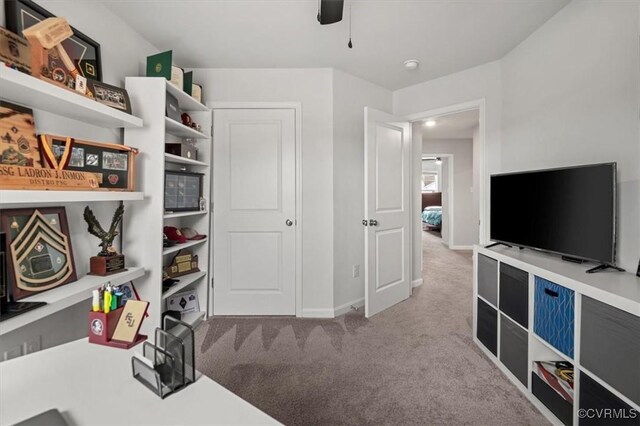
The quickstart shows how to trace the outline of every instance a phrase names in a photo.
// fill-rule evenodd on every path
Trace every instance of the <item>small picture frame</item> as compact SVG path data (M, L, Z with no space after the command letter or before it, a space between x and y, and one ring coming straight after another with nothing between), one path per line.
M122 111L128 114L131 114L131 106L129 97L127 91L124 89L94 80L87 80L87 91L97 102Z

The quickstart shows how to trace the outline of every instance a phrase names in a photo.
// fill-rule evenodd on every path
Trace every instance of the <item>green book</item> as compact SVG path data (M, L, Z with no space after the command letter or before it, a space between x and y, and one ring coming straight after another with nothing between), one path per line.
M183 84L183 91L189 95L190 95L191 97L192 93L193 72L189 71L184 73Z
M148 56L147 60L146 77L163 77L171 81L172 54L172 50L164 52L154 55Z

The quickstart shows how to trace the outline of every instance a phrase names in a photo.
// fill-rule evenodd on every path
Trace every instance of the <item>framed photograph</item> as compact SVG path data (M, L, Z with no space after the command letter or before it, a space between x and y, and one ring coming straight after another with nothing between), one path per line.
M121 88L104 83L90 80L88 80L87 85L88 92L92 95L94 99L98 102L108 106L122 111L131 114L131 106L128 94L126 90Z
M102 81L101 57L99 44L76 29L72 27L74 35L62 43L71 60L75 63L77 67L84 77L90 80ZM4 2L5 6L6 24L7 29L19 35L22 35L22 31L47 18L54 17L54 15L32 1L28 0L13 0ZM51 56L49 62L52 66L57 59ZM54 67L53 68L58 69L61 67Z
M196 211L200 210L200 199L202 196L202 186L203 174L199 173L185 172L181 171L165 170L165 190L164 205L165 211L171 211L175 212L184 211Z
M170 296L167 300L167 310L172 310L181 312L183 314L198 312L200 311L199 304L198 296L196 290L191 290L184 292L180 293Z
M9 278L13 297L17 300L73 282L77 279L65 208L61 207L47 208L11 209L1 211L1 227L6 236Z
M135 182L135 157L137 150L124 145L94 142L59 136L47 135L39 135L40 147L45 163L45 168L60 168L68 170L90 173L96 178L98 189L133 191ZM71 148L71 155L65 156L65 152Z

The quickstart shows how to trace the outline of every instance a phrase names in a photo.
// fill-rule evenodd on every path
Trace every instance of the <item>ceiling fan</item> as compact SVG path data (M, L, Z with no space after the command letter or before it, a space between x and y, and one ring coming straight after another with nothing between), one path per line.
M322 25L326 25L336 23L341 21L343 17L344 0L318 0L318 7L317 20ZM348 47L353 49L353 45L351 37L351 3L349 3L349 36Z

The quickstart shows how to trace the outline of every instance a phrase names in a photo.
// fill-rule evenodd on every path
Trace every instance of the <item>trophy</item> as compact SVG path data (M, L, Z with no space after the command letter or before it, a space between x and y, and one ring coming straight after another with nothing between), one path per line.
M84 218L88 225L88 232L101 240L100 246L101 250L98 255L90 258L90 274L102 276L124 271L125 269L125 256L122 254L118 254L113 246L113 241L119 233L117 229L122 220L125 206L121 204L116 210L112 219L109 231L104 230L90 208L87 206L84 211Z

